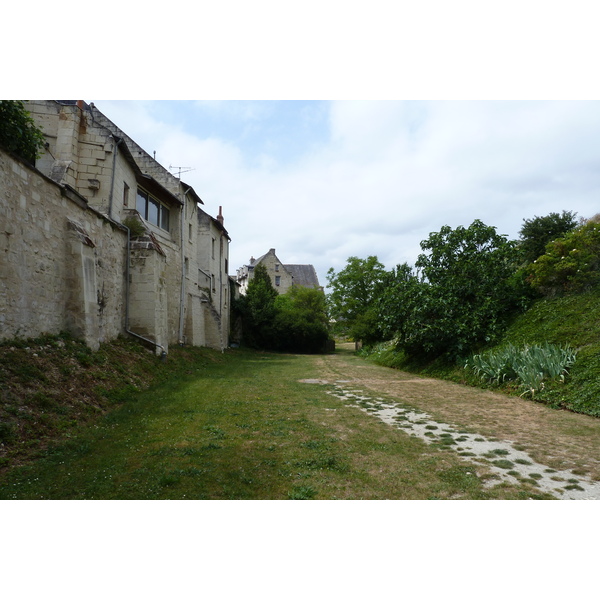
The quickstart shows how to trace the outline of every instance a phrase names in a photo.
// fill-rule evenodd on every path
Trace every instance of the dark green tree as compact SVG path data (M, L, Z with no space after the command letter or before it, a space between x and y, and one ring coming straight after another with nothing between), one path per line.
M40 150L44 146L45 140L43 133L36 125L30 114L25 108L23 101L0 100L0 144L4 149L14 153L34 165Z
M520 306L523 290L515 281L518 256L515 242L508 241L505 236L499 235L494 228L476 220L468 228L460 227L453 229L446 225L437 233L430 234L429 238L421 243L421 247L426 253L419 256L416 262L418 282L413 282L410 294L407 298L406 317L403 323L404 329L400 344L409 355L432 357L442 355L452 358L463 356L478 347L497 339L504 329L510 316Z
M406 328L412 311L413 299L414 295L418 293L420 283L412 268L405 262L386 274L382 292L377 305L379 327L385 340L397 337L404 339L408 333Z
M247 291L236 303L236 311L241 317L244 344L254 348L265 349L272 348L274 344L276 311L275 302L278 294L272 283L265 266L259 263L255 268L253 277L249 283Z
M285 294L278 296L275 301L276 314L275 325L276 349L288 352L311 353L324 352L329 335L328 319L325 295L321 290L294 286Z
M532 263L539 257L545 253L546 245L550 242L562 237L577 227L576 213L569 211L563 211L562 214L553 212L546 216L542 217L535 217L531 219L525 219L522 227L519 233L520 239L520 248L523 255L523 259L525 263Z
M356 340L362 340L366 345L383 339L379 325L378 310L377 304L383 290L386 277L386 272L384 267L378 260L376 256L369 256L366 260L355 257L348 258L346 267L337 274L332 267L328 272L327 277L331 291L328 295L328 303L330 315L335 322L337 334L345 334Z

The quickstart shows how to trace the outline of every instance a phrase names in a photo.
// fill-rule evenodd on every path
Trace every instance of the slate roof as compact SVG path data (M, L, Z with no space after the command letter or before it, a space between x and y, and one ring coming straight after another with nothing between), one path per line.
M293 277L293 284L308 288L315 287L319 288L320 287L316 271L313 265L295 265L285 264L284 267Z

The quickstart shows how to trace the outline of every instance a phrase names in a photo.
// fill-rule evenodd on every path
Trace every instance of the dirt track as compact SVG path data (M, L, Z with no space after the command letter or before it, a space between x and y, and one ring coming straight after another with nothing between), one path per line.
M538 486L560 498L600 499L600 419L552 409L529 400L432 379L416 377L412 374L374 365L353 355L349 344L335 354L320 357L317 362L319 382L335 384L334 394L346 403L352 403L392 426L406 429L408 434L418 436L427 441L444 440L466 460L485 462L505 479L517 476L537 481Z

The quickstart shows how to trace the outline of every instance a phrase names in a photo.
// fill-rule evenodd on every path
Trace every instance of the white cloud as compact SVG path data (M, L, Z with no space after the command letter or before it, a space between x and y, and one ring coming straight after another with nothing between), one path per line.
M231 271L274 246L282 262L313 263L323 284L328 267L343 268L347 257L377 255L388 269L403 261L413 263L420 251L419 242L444 225L468 225L477 218L516 239L524 218L570 209L585 217L600 212L600 179L599 160L600 114L598 103L554 102L334 102L329 105L329 130L317 132L319 141L305 145L312 150L291 161L282 159L268 144L261 143L257 153L226 136L203 137L201 132L183 130L162 120L152 104L119 104L108 116L149 151L156 150L161 164L193 167L181 178L193 185L212 215L222 206L231 238ZM259 122L275 118L277 106L266 103L217 103L202 112L219 111L218 119L241 127L259 127ZM290 132L277 130L282 137L272 139L273 149L296 142L290 125ZM310 110L305 106L303 116L310 122Z

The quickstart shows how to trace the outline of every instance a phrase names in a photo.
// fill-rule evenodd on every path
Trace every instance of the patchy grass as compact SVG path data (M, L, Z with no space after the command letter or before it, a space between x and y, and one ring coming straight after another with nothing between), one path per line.
M68 360L56 361L56 371L61 374L60 363L71 368L71 386L79 387L79 377L86 378L99 362L103 368L94 372L103 379L93 398L100 408L64 431L57 431L27 457L18 451L8 455L14 464L0 476L0 498L9 499L505 499L548 498L527 484L501 485L487 489L484 484L491 475L486 464L470 465L442 444L435 448L348 405L328 394L328 386L300 383L302 379L321 377L336 369L345 374L349 366L344 355L306 356L261 353L242 350L219 353L204 349L173 349L166 364L140 349L127 354L126 374L118 371L112 348L106 347L100 355L91 354L89 367ZM58 405L71 406L52 386L45 386L47 396ZM38 388L20 404L30 408ZM53 382L52 369L45 369L46 376ZM48 398L38 397L36 403L47 404ZM32 438L20 437L21 441L36 441Z

